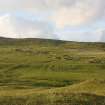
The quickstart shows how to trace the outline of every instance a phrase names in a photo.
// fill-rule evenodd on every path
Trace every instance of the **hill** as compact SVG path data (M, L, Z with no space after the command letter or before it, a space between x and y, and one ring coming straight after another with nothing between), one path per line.
M54 40L36 39L20 39L2 38L1 36L0 41L0 105L105 105L105 44L103 43L89 43L71 42Z

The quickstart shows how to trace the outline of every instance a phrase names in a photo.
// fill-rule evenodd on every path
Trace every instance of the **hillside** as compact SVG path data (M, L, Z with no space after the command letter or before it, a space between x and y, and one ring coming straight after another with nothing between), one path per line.
M85 43L53 40L39 39L17 39L5 38L1 37L0 40L0 105L105 105L105 44L103 43Z

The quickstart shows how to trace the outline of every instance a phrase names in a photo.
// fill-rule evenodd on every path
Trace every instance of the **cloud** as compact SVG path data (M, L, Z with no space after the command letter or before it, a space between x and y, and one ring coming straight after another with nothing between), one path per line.
M58 26L56 27L72 26L76 26L84 24L95 20L104 16L105 12L105 1L103 0L0 0L0 9L1 13L3 11L9 12L16 11L24 11L35 14L36 12L40 12L41 13L45 12L51 15L50 16L51 21L56 22L54 23Z
M101 19L104 16L105 12L105 1L103 0L93 0L95 1L89 0L83 0L85 1L80 0L76 1L78 0L74 0L76 2L71 2L71 3L67 5L67 4L62 6L58 9L56 11L52 18L53 18L53 22L54 20L58 28L62 28L66 26L77 26L82 25L96 21L97 19ZM73 0L71 0L69 0L71 1Z
M56 36L52 34L53 32L53 27L51 26L52 25L44 21L35 21L29 20L16 16L8 14L5 15L0 17L0 35L4 37L20 38L44 38L53 39L57 39L57 36Z
M89 28L93 29L94 25L96 22L100 22L101 20L105 21L105 0L0 0L0 15L3 13L15 13L19 15L20 13L18 12L22 11L20 12L22 13L24 18L31 18L28 20L34 20L31 25L28 25L29 24L31 24L27 22L27 27L25 29L26 30L25 32L23 28L19 29L23 33L31 34L33 33L37 36L39 36L43 34L45 38L50 36L48 34L54 35L53 39L54 37L58 38L53 34L58 32L60 29L59 36L60 39L69 40L77 40L82 41L86 39L90 41L94 40L97 41L100 39L100 36L105 34L104 32L97 29L95 30L88 31L88 29L85 31L79 32L81 31L77 31L77 28L82 28L83 30L83 27L90 26ZM101 29L105 28L102 24L101 26L100 24L99 29ZM73 27L75 31L73 33L71 30ZM68 30L68 32L65 31L66 27ZM36 31L33 32L33 30L34 30ZM104 33L102 34L101 32L102 32ZM24 35L28 36L26 34ZM16 26L11 26L14 27ZM34 29L32 30L30 29ZM30 32L32 31L32 33Z
M96 30L86 31L73 32L62 30L62 32L59 32L59 36L60 40L72 41L85 42L105 42L105 29L94 29Z
M51 26L53 25L47 21L32 20L12 15L14 14L9 15L11 14L7 14L5 15L0 17L0 36L6 37L17 38L40 38L55 39L71 41L75 41L90 42L101 42L105 41L105 28L98 27L97 29L96 27L94 28L89 30L85 29L85 31L82 27L82 30L73 28L70 31L69 27L68 29L65 29L67 28L58 30L56 29L55 31L55 27Z

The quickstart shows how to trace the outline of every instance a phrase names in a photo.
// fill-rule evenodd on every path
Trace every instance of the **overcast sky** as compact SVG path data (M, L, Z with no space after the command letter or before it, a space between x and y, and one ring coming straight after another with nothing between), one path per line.
M48 33L49 34L56 34L59 39L62 39L67 40L69 37L69 40L78 40L78 38L81 42L86 36L87 40L92 40L95 38L96 38L95 40L99 40L100 36L104 35L105 25L105 0L0 0L0 16L2 17L3 15L10 14L17 16L19 16L32 21L37 22L38 26L38 28L40 24L40 29L43 35L44 34ZM43 29L42 26L47 26L47 33L44 27ZM87 36L91 36L92 37L87 37ZM48 28L49 26L49 30Z

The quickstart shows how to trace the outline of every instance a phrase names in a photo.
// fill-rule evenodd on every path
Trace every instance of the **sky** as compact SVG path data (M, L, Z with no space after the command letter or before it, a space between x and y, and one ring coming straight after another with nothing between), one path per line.
M0 0L0 35L7 37L19 37L19 34L18 36L16 35L21 33L23 35L20 37L38 37L47 38L64 40L77 41L105 41L105 39L103 39L105 34L105 0ZM21 21L23 26L20 28L19 28L21 25ZM10 33L12 33L16 36L14 36ZM1 34L3 33L8 33L6 34ZM9 35L11 34L12 36Z

